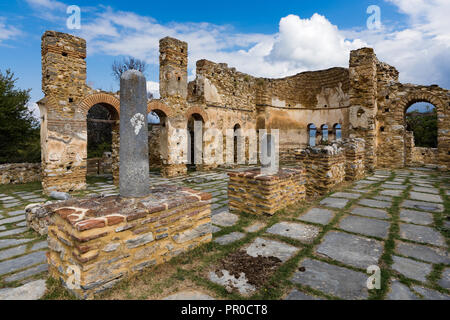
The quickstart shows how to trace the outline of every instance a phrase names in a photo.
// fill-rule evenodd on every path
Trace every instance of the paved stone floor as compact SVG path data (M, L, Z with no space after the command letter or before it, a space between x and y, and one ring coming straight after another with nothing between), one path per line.
M312 202L293 217L283 218L271 224L266 221L255 221L234 231L233 226L239 224L240 215L228 212L227 187L227 175L223 171L213 172L193 173L186 177L167 179L151 173L151 184L177 184L212 193L213 233L219 233L214 240L217 246L230 246L239 241L243 243L240 249L245 249L250 256L277 256L283 264L292 259L297 259L297 266L288 277L288 290L279 298L292 300L325 299L365 299L370 298L395 299L450 299L450 258L448 248L449 208L445 206L449 192L448 177L436 172L418 168L405 170L378 170L371 176L340 189L324 198ZM45 237L40 237L26 227L24 209L27 204L47 200L39 189L24 185L1 189L0 196L0 299L17 296L19 292L32 292L30 298L35 299L45 284L39 279L46 279L45 251L47 247ZM223 269L222 278L211 272L207 280L218 284L235 283L239 292L249 293L257 290L246 281L245 274L239 278L235 278ZM377 295L375 290L367 290L368 266L380 266L388 274L388 279L382 279L381 285L385 287L382 296ZM107 195L117 194L118 190L108 177L90 183L87 190L79 194L100 193ZM168 299L187 298L210 299L202 292L190 291L172 295Z

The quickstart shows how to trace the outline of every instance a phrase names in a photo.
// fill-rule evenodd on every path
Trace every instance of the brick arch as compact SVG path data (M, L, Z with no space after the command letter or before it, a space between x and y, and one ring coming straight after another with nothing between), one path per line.
M170 107L158 100L152 100L148 102L147 107L147 113L149 113L152 111L156 110L160 110L165 113L166 116L168 117L172 117L173 115L173 111Z
M84 98L79 105L80 108L83 114L87 116L89 109L93 106L97 104L106 104L114 108L114 109L117 113L117 116L121 115L120 114L120 100L114 96L110 94L106 93L94 93Z
M439 98L432 94L423 91L419 89L417 89L405 95L399 102L396 109L396 119L402 122L404 118L406 110L413 104L419 102L426 102L430 103L434 105L438 114L441 114L445 112L445 108L443 102Z
M190 120L189 119L192 115L197 113L197 114L201 115L205 123L209 120L209 118L207 114L203 109L203 108L196 106L195 106L188 109L185 114L186 120Z

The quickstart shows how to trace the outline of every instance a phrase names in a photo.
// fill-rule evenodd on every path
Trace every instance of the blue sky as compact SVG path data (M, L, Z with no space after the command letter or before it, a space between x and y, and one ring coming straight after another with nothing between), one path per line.
M0 70L11 68L20 79L19 86L32 89L32 103L42 98L41 85L40 38L45 30L56 30L82 36L88 40L88 83L95 88L106 90L118 90L117 83L113 80L110 67L113 60L121 56L132 55L145 60L150 65L147 74L148 88L156 93L158 89L158 39L169 35L189 42L189 78L195 77L195 61L204 58L218 62L225 62L239 70L258 76L281 77L308 70L314 70L337 66L348 66L348 55L350 50L365 46L373 46L379 59L397 67L401 73L400 81L422 84L435 84L450 88L450 0L439 0L307 1L178 1L160 1L12 0L5 0L0 3ZM69 30L65 23L69 16L65 11L70 4L81 7L81 30ZM370 5L378 5L381 15L380 28L368 29L367 20L373 14L365 12Z

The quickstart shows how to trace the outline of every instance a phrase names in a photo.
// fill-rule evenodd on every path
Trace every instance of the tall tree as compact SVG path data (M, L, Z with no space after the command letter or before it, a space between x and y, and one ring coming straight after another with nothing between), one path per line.
M17 79L12 71L8 69L4 73L0 70L0 163L19 162L36 162L40 160L39 125L38 121L33 117L32 112L28 109L27 104L30 99L30 89L23 90L16 87Z
M115 60L112 65L112 69L114 78L118 81L119 81L122 74L124 72L128 70L137 70L143 73L145 73L146 69L147 69L147 65L145 61L132 57L126 57L128 58L124 58L117 60Z

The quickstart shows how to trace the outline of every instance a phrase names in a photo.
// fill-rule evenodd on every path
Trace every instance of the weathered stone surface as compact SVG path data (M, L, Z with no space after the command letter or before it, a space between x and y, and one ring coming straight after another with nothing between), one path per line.
M422 212L413 210L401 209L400 212L400 220L410 223L425 225L429 225L433 223L433 218L432 214L426 212Z
M147 101L146 80L143 74L136 70L128 70L123 73L120 80L120 169L119 173L120 195L126 197L143 197L149 195L149 174L148 129L146 118L147 112Z
M426 276L431 272L432 268L430 264L419 262L411 259L395 256L393 256L393 260L392 269L400 273L408 278L424 282L426 280Z
M345 233L332 231L326 234L321 244L317 247L316 252L319 254L352 266L365 269L371 265L378 265L378 261L383 251L383 244L379 241Z
M388 219L389 217L386 211L380 209L376 209L367 207L356 207L351 210L352 215L353 214L360 215L370 217L381 219Z
M363 273L340 267L316 260L306 259L299 264L305 268L305 272L297 271L291 279L292 282L301 284L323 292L327 294L350 300L361 299L366 299L368 296L367 283L367 275Z
M305 293L301 292L295 289L294 289L283 299L286 300L322 300L324 299Z
M401 283L397 280L393 280L391 286L390 292L388 293L387 298L389 300L418 300L419 298L405 285Z
M69 200L71 198L70 194L69 194L65 192L51 191L53 192L50 192L49 196L54 199L59 200Z
M5 278L5 282L12 282L22 280L29 277L48 271L48 267L47 264L41 264L34 267L29 268L25 270L14 274Z
M450 290L450 268L448 267L443 270L441 278L438 280L438 284L442 287L447 289Z
M0 251L0 260L3 260L8 259L14 256L20 255L25 253L27 246L25 245L21 245L23 246L14 247L9 249L3 250Z
M358 202L358 203L365 206L379 208L387 208L391 207L391 203L386 201L375 200L367 199L363 199Z
M224 235L218 238L214 239L214 243L215 242L221 245L226 245L241 239L246 236L244 235L246 234L239 232L232 232L232 233Z
M332 197L342 198L351 199L357 199L362 196L361 195L361 194L352 193L346 192L337 192L332 194Z
M414 241L422 243L426 243L439 246L445 246L445 241L442 235L437 231L432 228L424 226L419 226L410 224L400 223L400 236L405 239Z
M439 203L443 203L443 201L440 195L431 194L427 193L423 193L411 191L409 197L414 200L418 200L428 202Z
M427 193L435 194L439 194L439 190L435 188L431 187L425 187L413 186L411 190L416 192Z
M291 258L299 249L293 246L277 241L260 238L257 238L247 247L246 252L247 254L253 257L263 256L266 257L272 257L270 256L276 257L284 262Z
M441 263L446 264L450 264L450 257L448 251L443 249L433 248L427 246L405 242L398 241L396 245L396 252L399 254L410 257L429 262L436 264Z
M286 237L292 238L299 241L307 243L311 243L314 239L319 233L319 228L309 225L298 223L285 222L281 222L276 224L269 228L266 232Z
M214 298L208 295L198 291L188 290L184 290L186 291L181 291L163 298L162 300L215 300Z
M257 232L266 226L266 224L258 221L259 222L256 222L247 227L244 228L245 231L250 233Z
M223 286L229 290L236 288L241 295L247 296L251 294L256 291L256 287L255 287L249 283L244 273L241 273L238 278L228 272L230 271L222 269L220 270L221 276L212 271L209 274L209 279L213 282Z
M444 208L442 204L425 202L408 200L404 200L400 207L402 207L416 209L424 211L439 212L443 212Z
M404 192L401 190L392 190L388 189L386 190L382 190L380 193L381 195L395 197L399 196Z
M340 209L344 208L347 204L349 200L345 199L328 197L328 198L323 199L320 203L322 205L328 207Z
M31 241L33 239L0 239L0 249L2 249L8 247L13 246Z
M388 222L375 219L353 216L347 216L339 222L339 228L350 232L357 233L382 238L387 238L389 230L390 224Z
M238 216L227 211L224 211L217 214L214 214L211 219L212 223L219 226L226 227L233 226L239 220Z
M334 216L334 212L330 210L326 209L318 208L313 208L298 218L299 220L309 222L316 223L324 225L328 224L332 219Z
M37 251L39 252L34 252L17 258L0 262L0 275L6 274L32 265L46 261L46 257L45 252L41 251Z
M424 300L450 300L450 296L431 289L426 288L415 285L413 285L412 288L414 291L422 295Z
M44 295L46 288L45 280L36 280L16 288L7 289L4 291L0 291L0 300L35 300L39 299Z

